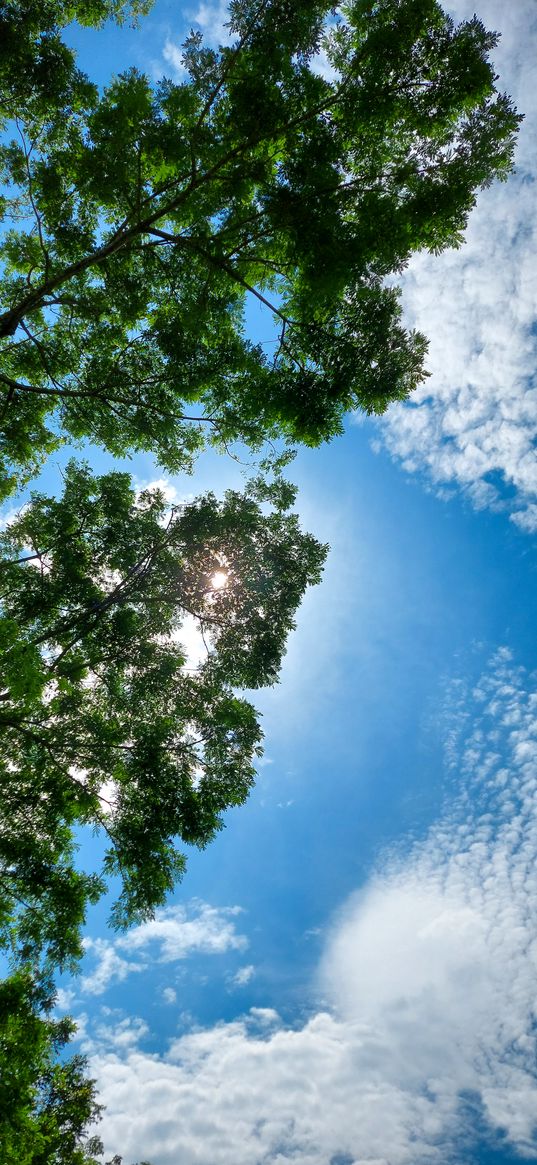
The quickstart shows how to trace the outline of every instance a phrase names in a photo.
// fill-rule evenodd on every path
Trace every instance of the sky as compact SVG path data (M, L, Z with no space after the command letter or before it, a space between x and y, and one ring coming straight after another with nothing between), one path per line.
M263 717L266 751L250 801L226 816L226 828L204 853L191 852L184 883L154 919L119 936L108 929L106 902L91 910L81 974L62 981L57 1005L76 1016L78 1048L87 1054L106 1111L101 1130L108 1153L158 1165L284 1165L506 1165L537 1157L536 993L537 965L537 717L535 615L537 503L535 367L536 363L537 219L535 208L537 4L532 0L474 0L480 17L503 34L494 58L502 84L525 114L514 177L481 194L462 250L415 258L402 281L406 320L430 337L429 379L408 405L394 405L378 423L350 417L344 436L319 450L301 452L292 468L304 527L332 545L322 584L306 595L277 686L255 697ZM180 45L190 25L200 26L211 44L226 36L224 4L181 5L160 0L138 30L68 31L84 68L103 79L133 63L154 77L180 75ZM205 455L192 480L167 479L176 496L240 484L240 467L229 459ZM131 467L140 485L163 477L149 457L137 457ZM100 842L83 836L80 859L96 861ZM449 9L458 18L472 17L475 4L460 0ZM252 332L266 324L252 315Z

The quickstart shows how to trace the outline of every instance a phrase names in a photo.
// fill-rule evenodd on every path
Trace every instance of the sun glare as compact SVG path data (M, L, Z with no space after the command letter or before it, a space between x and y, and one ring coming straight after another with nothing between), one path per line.
M228 580L228 576L226 572L220 570L215 572L212 576L211 581L211 586L213 590L217 590L222 589L227 585Z

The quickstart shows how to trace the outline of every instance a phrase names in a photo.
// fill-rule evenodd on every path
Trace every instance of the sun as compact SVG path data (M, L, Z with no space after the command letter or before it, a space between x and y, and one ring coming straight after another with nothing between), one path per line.
M228 576L226 572L221 570L218 570L212 575L211 580L211 586L213 590L220 590L227 586L228 580Z

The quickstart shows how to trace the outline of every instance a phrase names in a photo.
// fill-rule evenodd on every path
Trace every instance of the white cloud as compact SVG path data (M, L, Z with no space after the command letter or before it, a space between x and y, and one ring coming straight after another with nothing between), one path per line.
M81 978L80 989L81 994L99 995L104 993L112 983L123 982L129 974L144 970L146 965L122 958L117 952L117 942L99 938L95 939L85 938L84 943L85 951L95 959L95 965L92 971Z
M230 45L234 39L226 25L229 18L229 9L225 0L219 0L215 3L207 2L203 0L196 9L186 9L185 18L190 27L198 28L203 34L205 44L212 48L216 48L220 45ZM183 61L183 45L178 43L168 36L163 47L162 54L166 64L170 66L177 80L185 80L186 70ZM156 72L160 71L155 63Z
M60 988L56 989L55 1006L59 1011L66 1011L70 1009L75 998L75 992L71 989Z
M409 472L423 472L440 492L446 485L463 491L475 507L505 508L519 528L537 530L537 409L535 377L537 362L537 223L535 191L535 161L537 142L537 99L533 76L537 38L537 8L532 0L520 0L506 8L502 0L480 0L479 16L489 28L502 29L502 39L493 56L500 75L499 85L512 94L525 119L520 136L515 177L482 193L472 214L463 248L436 257L416 256L402 281L407 322L423 331L430 338L429 379L413 397L411 405L394 405L379 426L386 446ZM455 0L450 6L458 19L473 16L473 0ZM496 488L499 481L510 487L507 501Z
M255 968L253 964L242 966L231 979L232 984L238 987L246 986L251 980L255 973Z
M162 51L162 55L167 64L170 65L177 78L182 80L186 74L186 70L183 61L183 50L182 46L177 44L167 37Z
M235 920L242 910L237 906L217 908L203 902L195 901L186 906L177 905L157 910L154 918L133 928L124 935L112 940L86 938L84 944L87 954L95 960L94 968L82 977L79 990L83 994L101 995L112 985L122 982L132 973L147 970L148 961L164 963L185 959L194 954L224 954L231 950L244 951L248 945L247 937L237 932ZM140 954L147 961L140 962L131 956Z
M75 1027L75 1031L72 1037L73 1042L79 1042L85 1045L85 1041L89 1039L88 1034L89 1021L87 1013L79 1013L74 1019Z
M214 3L202 0L198 8L189 15L192 23L200 28L204 35L204 39L209 46L216 47L220 44L225 45L230 44L234 37L230 35L230 30L226 26L229 19L229 8L225 0L218 0Z
M147 951L155 942L159 949L158 961L166 962L184 959L194 952L209 954L221 954L231 950L244 950L248 944L246 937L236 932L235 920L242 911L238 906L215 908L204 902L194 902L189 907L174 906L158 910L154 918L132 929L116 941L117 947L128 952Z
M161 476L161 477L147 481L139 482L136 494L138 500L141 493L145 491L155 492L159 490L170 507L186 502L192 495L185 496L180 494L174 482L168 477Z
M76 1036L80 1041L82 1053L87 1056L93 1054L97 1050L120 1056L131 1053L149 1033L148 1024L138 1016L121 1017L121 1013L106 1007L101 1007L101 1021L94 1025L90 1032L87 1019L84 1015L84 1023Z
M320 76L325 80L329 82L333 82L341 76L331 63L325 48L321 48L313 57L310 63L310 67L312 71Z
M174 1004L177 1000L177 994L175 989L169 986L162 989L162 997L165 1003L170 1004Z
M149 1157L155 1165L249 1165L259 1161L280 1165L291 1156L298 1165L325 1165L340 1153L357 1165L413 1165L453 1159L457 1137L469 1133L468 1114L459 1102L461 1092L477 1095L492 1132L500 1128L521 1155L537 1158L537 1143L532 1139L537 1109L535 995L537 957L537 696L524 672L514 666L507 651L500 651L472 694L456 686L448 754L459 789L447 813L409 854L391 859L360 893L351 898L333 925L318 977L325 1003L302 1027L286 1028L272 1010L258 1009L234 1022L191 1032L172 1042L164 1058L133 1051L120 1055L101 1049L92 1062L107 1111L104 1129L107 1147ZM132 1099L143 1095L143 1107Z
M6 508L0 510L0 531L5 530L17 520L22 517L28 508L28 503L25 503L18 507L9 506Z

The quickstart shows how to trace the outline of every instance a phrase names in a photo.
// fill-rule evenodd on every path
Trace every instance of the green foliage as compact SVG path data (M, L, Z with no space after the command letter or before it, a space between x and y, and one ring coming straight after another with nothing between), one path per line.
M287 482L255 480L242 495L230 490L220 503L211 493L169 511L159 490L135 494L124 472L94 478L86 466L69 465L63 495L57 499L36 494L1 537L0 606L1 669L0 882L5 907L17 916L20 957L36 957L44 947L55 964L68 964L80 956L79 933L86 904L102 892L101 880L75 870L72 833L76 824L91 824L103 830L110 842L103 873L120 877L122 893L113 913L114 925L122 926L151 913L182 874L185 862L176 842L203 847L221 827L223 810L244 801L252 784L262 735L253 706L236 691L275 683L295 611L307 585L318 581L326 549L300 530L296 516L288 511L295 494ZM180 637L185 618L198 628L204 657L202 664L189 663Z
M34 976L29 966L22 966L0 982L0 1155L3 1165L98 1165L97 1156L103 1151L99 1138L88 1136L86 1130L99 1116L101 1109L95 1100L94 1082L85 1076L86 1062L80 1055L58 1061L58 1053L68 1042L75 1026L69 1019L55 1020L50 1014L54 998L50 983Z
M36 468L60 439L89 438L117 454L149 448L170 471L189 466L206 439L221 446L238 437L254 445L275 434L314 445L340 430L345 411L356 407L375 414L408 395L425 375L426 341L402 326L399 293L384 281L401 272L413 252L458 246L478 189L509 173L518 119L509 100L496 92L489 55L497 39L475 18L456 27L435 0L352 0L326 25L332 6L319 0L235 0L230 9L235 43L214 53L193 33L185 45L186 81L153 87L136 69L121 75L101 95L67 61L47 95L37 79L17 105L12 137L0 150L5 184L0 323L1 449L5 494ZM61 55L58 27L72 15L91 23L124 7L120 3L44 1L3 7L14 30L26 7L32 18L19 49L39 65L44 42ZM266 308L267 340L255 345L245 337L244 306L254 297ZM321 45L335 71L332 80L311 71L311 58ZM8 45L7 87L15 88L26 67Z
M136 17L148 9L149 3L129 0L0 0L0 120L18 117L36 124L47 119L47 112L69 114L73 111L87 108L96 96L96 90L76 67L73 53L66 47L61 38L62 27L75 20L86 26L102 24L106 19L122 20L129 16Z

